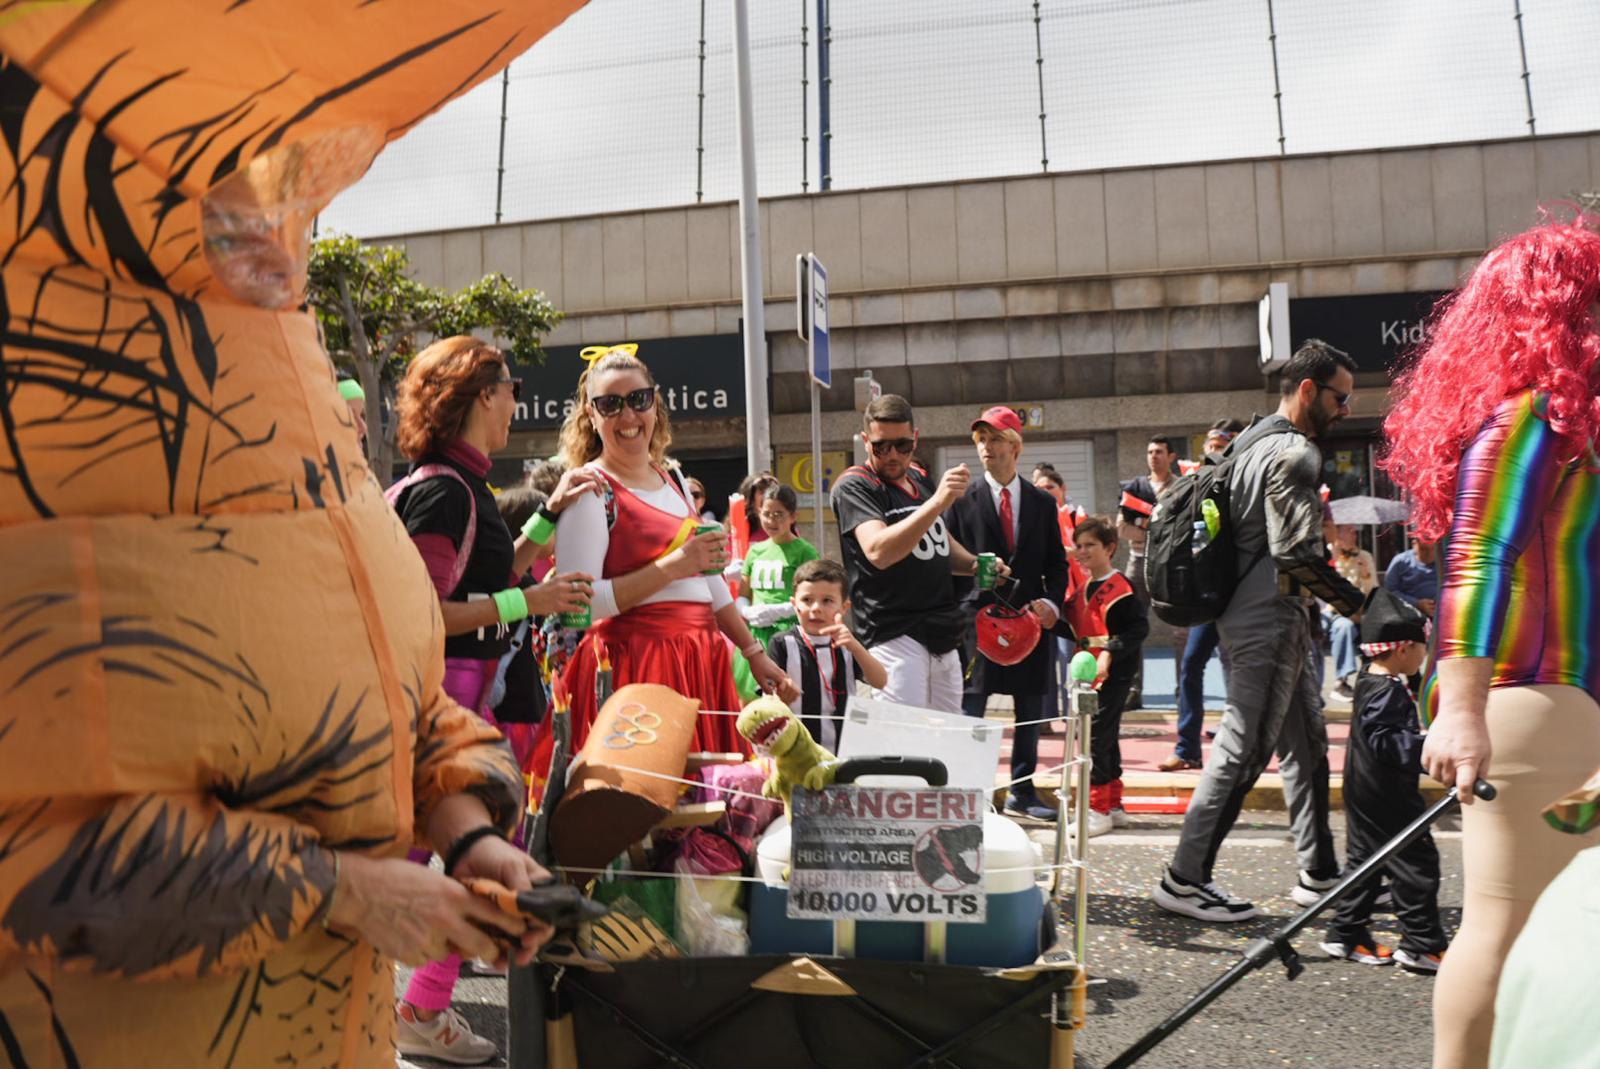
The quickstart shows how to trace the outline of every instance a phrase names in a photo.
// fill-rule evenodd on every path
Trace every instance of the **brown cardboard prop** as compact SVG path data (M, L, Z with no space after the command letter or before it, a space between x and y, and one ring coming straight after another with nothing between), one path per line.
M699 704L666 687L652 684L629 684L606 700L568 775L568 786L552 822L552 846L559 865L577 869L599 869L656 826L674 808L683 785L660 776L683 778Z

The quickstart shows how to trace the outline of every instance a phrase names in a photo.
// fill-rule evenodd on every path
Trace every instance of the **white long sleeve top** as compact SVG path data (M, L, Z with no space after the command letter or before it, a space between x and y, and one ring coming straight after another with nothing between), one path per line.
M560 514L556 534L556 567L559 572L580 571L596 577L591 608L592 619L599 620L619 614L612 578L603 576L604 563L611 539L602 496L590 493L583 495ZM696 576L673 581L656 593L642 600L639 604L674 601L708 603L714 612L731 603L731 594L722 576ZM670 484L664 483L652 490L627 490L640 500L671 515L688 517L691 511L684 496Z

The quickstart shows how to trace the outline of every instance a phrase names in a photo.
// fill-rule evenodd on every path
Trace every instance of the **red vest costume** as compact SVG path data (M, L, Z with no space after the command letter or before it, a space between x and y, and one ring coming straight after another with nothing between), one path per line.
M602 662L609 663L615 689L634 682L663 685L698 703L701 710L738 710L739 702L733 681L730 646L719 630L709 603L657 600L593 623L562 673L562 683L570 699L573 753L582 748L597 712L595 681ZM693 536L699 521L676 479L658 467L654 469L684 500L689 516L677 516L651 505L595 464L606 481L609 542L600 578L614 579L630 573L675 550ZM697 716L691 748L698 751L749 753L748 746L738 734L732 716ZM552 742L548 718L537 727L531 765L535 798L542 796L544 772L548 769Z
M631 573L680 547L692 536L699 522L688 499L684 498L689 516L677 516L649 504L600 467L591 465L591 469L600 473L612 489L607 505L610 539L601 578L612 579ZM676 480L658 468L653 468L682 498L683 492Z
M1064 618L1072 630L1080 649L1097 649L1103 647L1110 636L1106 618L1112 606L1124 598L1135 595L1129 580L1119 572L1113 571L1108 578L1099 584L1092 596L1085 598L1086 584L1065 601Z

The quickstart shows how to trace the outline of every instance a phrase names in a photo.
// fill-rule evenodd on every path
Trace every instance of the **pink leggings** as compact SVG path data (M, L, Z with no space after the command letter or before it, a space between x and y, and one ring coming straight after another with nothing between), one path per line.
M459 977L461 957L452 954L440 961L427 963L413 972L403 999L412 1006L425 1011L442 1012L450 1007L456 983ZM459 703L484 715L482 703L497 662L447 658L443 689ZM409 860L424 865L428 864L433 852L426 849L412 849L408 854Z

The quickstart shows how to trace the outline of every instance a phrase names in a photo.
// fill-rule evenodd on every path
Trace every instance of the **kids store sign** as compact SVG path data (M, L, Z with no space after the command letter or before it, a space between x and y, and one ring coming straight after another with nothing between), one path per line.
M983 879L983 815L982 791L946 788L849 787L793 791L792 804L791 872L787 916L798 919L979 923L986 921L987 899Z
M742 341L738 335L711 335L638 341L638 358L649 368L661 392L661 398L675 422L711 421L744 416L746 411ZM577 380L587 365L581 358L582 346L547 347L543 365L515 365L509 372L522 381L521 397L511 424L514 430L543 430L559 428L574 405Z

